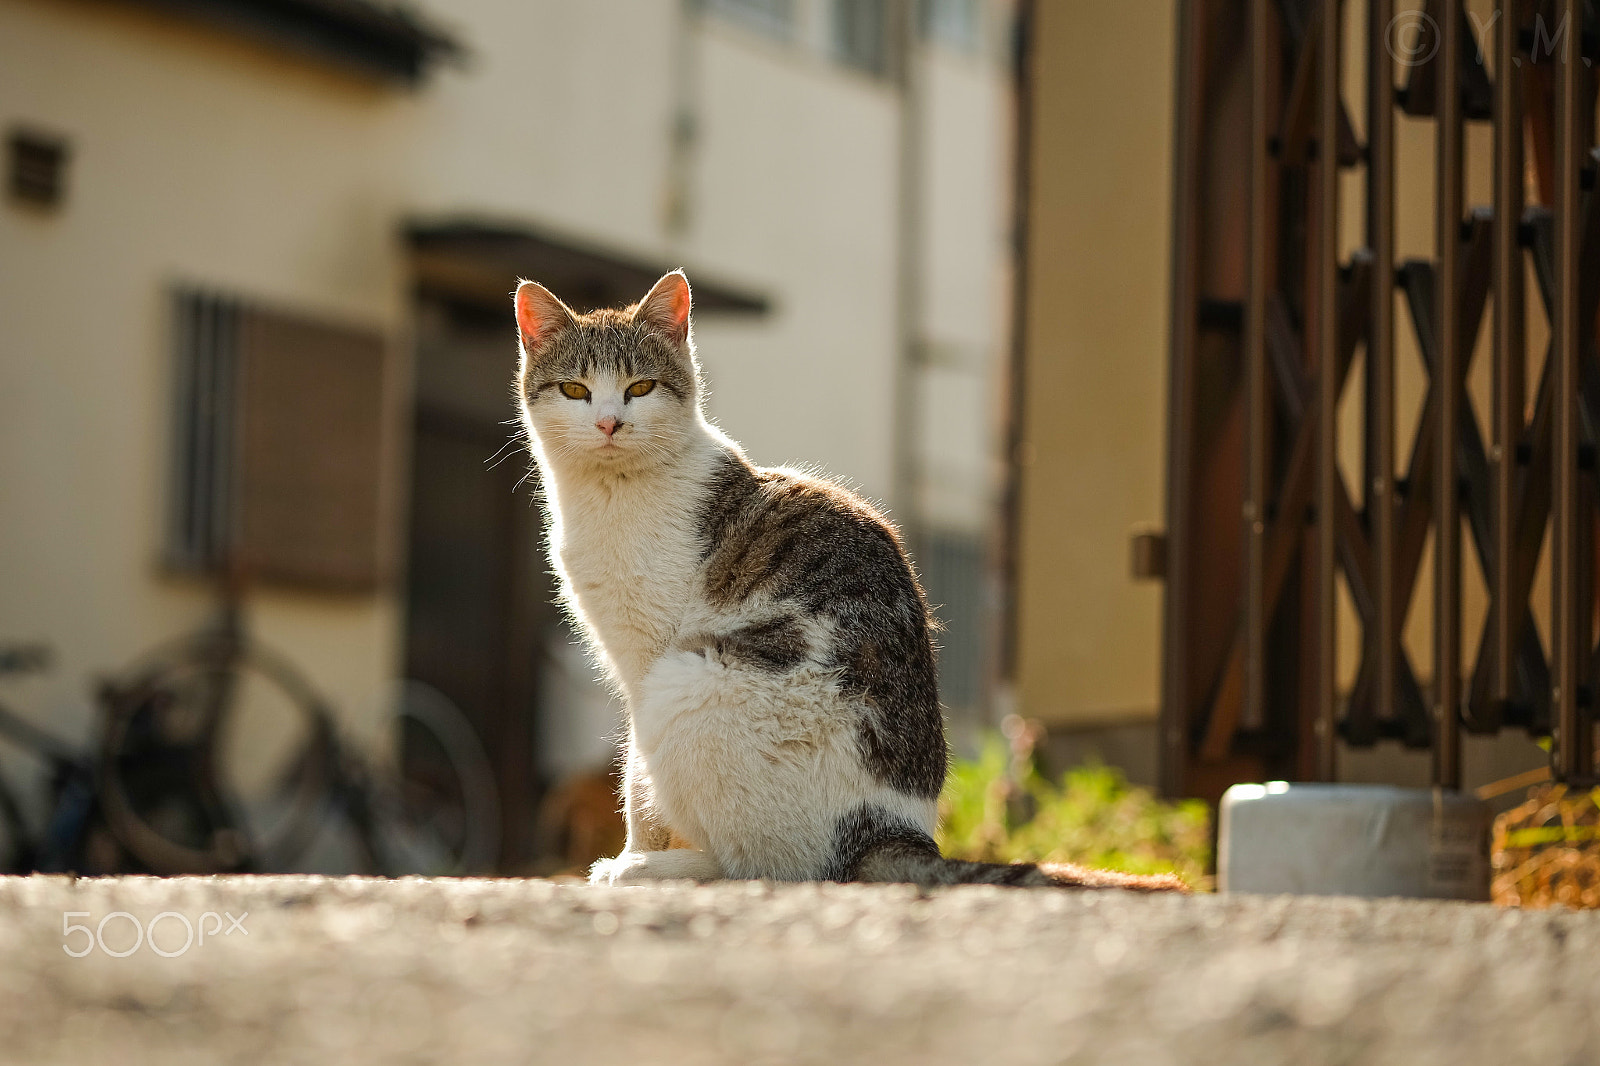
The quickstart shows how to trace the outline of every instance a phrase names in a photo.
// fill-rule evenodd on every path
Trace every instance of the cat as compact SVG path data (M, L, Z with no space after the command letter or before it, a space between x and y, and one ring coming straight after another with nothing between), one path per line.
M622 792L626 839L622 852L592 865L590 882L617 885L664 879L745 879L971 883L1182 889L1176 878L1143 878L1067 866L974 863L943 858L933 837L948 760L927 605L895 530L874 506L837 484L795 470L759 468L703 414L701 376L692 335L692 294L686 275L676 270L663 276L637 305L578 315L542 285L522 280L514 296L520 358L515 393L548 510L548 546L564 605L627 706Z

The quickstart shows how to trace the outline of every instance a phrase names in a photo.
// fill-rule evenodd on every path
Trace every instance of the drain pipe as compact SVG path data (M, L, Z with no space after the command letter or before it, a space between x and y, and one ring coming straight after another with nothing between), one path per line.
M916 401L921 361L922 215L922 136L921 73L917 54L918 26L916 0L897 0L892 9L895 47L893 55L900 97L899 132L897 239L897 346L893 387L894 391L891 496L888 504L910 551L920 546L921 520L918 497L919 458L917 451L920 424Z

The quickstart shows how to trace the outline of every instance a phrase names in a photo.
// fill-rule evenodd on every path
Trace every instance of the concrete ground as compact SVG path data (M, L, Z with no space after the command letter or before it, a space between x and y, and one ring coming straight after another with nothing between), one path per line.
M737 883L607 890L537 881L374 881L290 877L78 880L0 877L0 1061L32 1063L329 1063L496 1062L669 1064L764 1063L1114 1063L1137 1066L1183 1063L1575 1064L1600 1062L1600 913L1502 911L1475 904L1262 897L1162 897L971 887L921 895L906 887Z

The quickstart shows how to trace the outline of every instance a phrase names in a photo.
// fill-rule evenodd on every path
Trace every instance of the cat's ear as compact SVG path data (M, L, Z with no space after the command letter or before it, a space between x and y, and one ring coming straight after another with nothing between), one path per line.
M688 280L682 270L675 270L663 276L640 303L635 313L635 321L641 321L670 340L679 349L686 347L689 335L692 298Z
M524 361L530 360L561 331L575 324L576 318L563 302L539 283L524 280L520 282L515 295L515 310Z

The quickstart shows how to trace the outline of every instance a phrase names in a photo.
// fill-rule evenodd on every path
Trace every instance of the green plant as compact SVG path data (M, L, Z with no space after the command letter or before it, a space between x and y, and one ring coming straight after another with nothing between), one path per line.
M1145 789L1129 785L1120 770L1093 762L1069 769L1056 782L1039 772L1031 750L1036 732L1011 727L1012 743L995 734L987 738L977 759L955 759L940 804L941 820L940 847L950 857L989 862L1067 862L1135 873L1175 873L1192 886L1205 887L1211 840L1209 807L1201 800L1163 803Z

